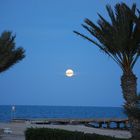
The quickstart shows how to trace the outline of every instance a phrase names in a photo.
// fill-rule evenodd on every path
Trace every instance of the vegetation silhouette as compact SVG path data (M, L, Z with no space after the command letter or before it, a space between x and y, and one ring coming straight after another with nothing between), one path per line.
M119 66L122 70L123 71L123 75L121 77L121 84L123 95L123 96L125 100L124 108L128 115L131 125L131 131L133 138L138 140L140 137L140 108L139 103L140 99L138 94L137 93L137 78L133 72L133 68L138 59L140 55L140 11L136 8L136 4L133 4L131 8L129 7L124 3L117 3L115 6L115 13L114 11L109 4L106 7L107 11L110 18L110 22L105 19L99 14L97 15L99 16L98 25L94 24L90 19L85 19L84 24L82 24L82 27L88 31L93 38L87 36L76 31L73 32L77 34L91 42L113 59ZM137 116L134 115L134 110L137 111Z
M16 45L15 40L16 36L11 34L13 33L9 31L5 31L1 34L0 39L0 73L1 73L7 70L12 66L23 59L25 56L25 52L23 48L22 47L16 48Z

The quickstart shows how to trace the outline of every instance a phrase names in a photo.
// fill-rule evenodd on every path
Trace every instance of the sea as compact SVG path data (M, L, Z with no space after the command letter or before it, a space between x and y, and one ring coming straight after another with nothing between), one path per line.
M73 119L80 118L125 118L127 117L125 113L124 112L123 108L119 107L101 107L83 106L37 106L19 105L12 107L14 106L6 105L1 105L0 108L0 122L8 122L12 120L13 119L37 119L56 118L69 118Z

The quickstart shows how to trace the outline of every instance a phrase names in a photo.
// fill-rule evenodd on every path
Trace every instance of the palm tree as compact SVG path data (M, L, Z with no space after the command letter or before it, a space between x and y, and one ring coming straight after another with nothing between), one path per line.
M123 71L123 75L121 77L121 84L124 100L125 98L125 103L124 107L128 115L131 125L131 132L133 137L138 139L139 137L140 139L140 116L138 120L138 118L133 116L130 112L134 109L136 108L137 100L138 102L137 91L137 78L133 72L133 68L138 59L140 55L140 11L136 9L136 4L133 4L131 8L130 8L124 3L119 3L115 5L115 13L112 9L110 5L106 6L107 11L110 18L110 22L105 19L99 14L97 15L99 16L98 25L94 24L91 20L87 19L84 20L85 24L82 24L83 28L87 30L93 37L93 38L87 36L76 31L73 31L78 35L79 35L94 44L100 49L112 58L119 66L122 70Z
M13 37L12 32L6 31L5 31L1 34L0 39L0 73L3 72L8 69L15 64L21 60L25 57L23 48L19 47L20 48L16 48L15 39L16 36L14 35Z

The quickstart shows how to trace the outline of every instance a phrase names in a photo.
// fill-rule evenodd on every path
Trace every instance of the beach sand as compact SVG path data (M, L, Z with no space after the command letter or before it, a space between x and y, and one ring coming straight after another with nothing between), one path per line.
M34 127L34 128L37 127L55 128L67 130L72 131L78 131L86 133L94 133L102 135L110 136L120 138L126 138L126 139L131 137L131 135L129 131L121 130L117 130L103 129L87 127L83 125L41 125L31 124L28 122L24 123L0 123L0 129L9 128L13 131L12 132L11 134L2 134L0 138L2 140L25 140L25 138L24 133L27 128Z

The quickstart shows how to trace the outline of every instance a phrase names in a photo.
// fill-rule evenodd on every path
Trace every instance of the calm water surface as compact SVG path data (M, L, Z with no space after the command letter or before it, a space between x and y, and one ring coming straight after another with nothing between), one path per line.
M15 112L12 111L12 106L0 106L0 122L5 122L9 121L13 118L24 118L28 119L45 118L124 118L128 117L124 114L123 109L124 108L118 107L83 107L59 106L15 106Z

